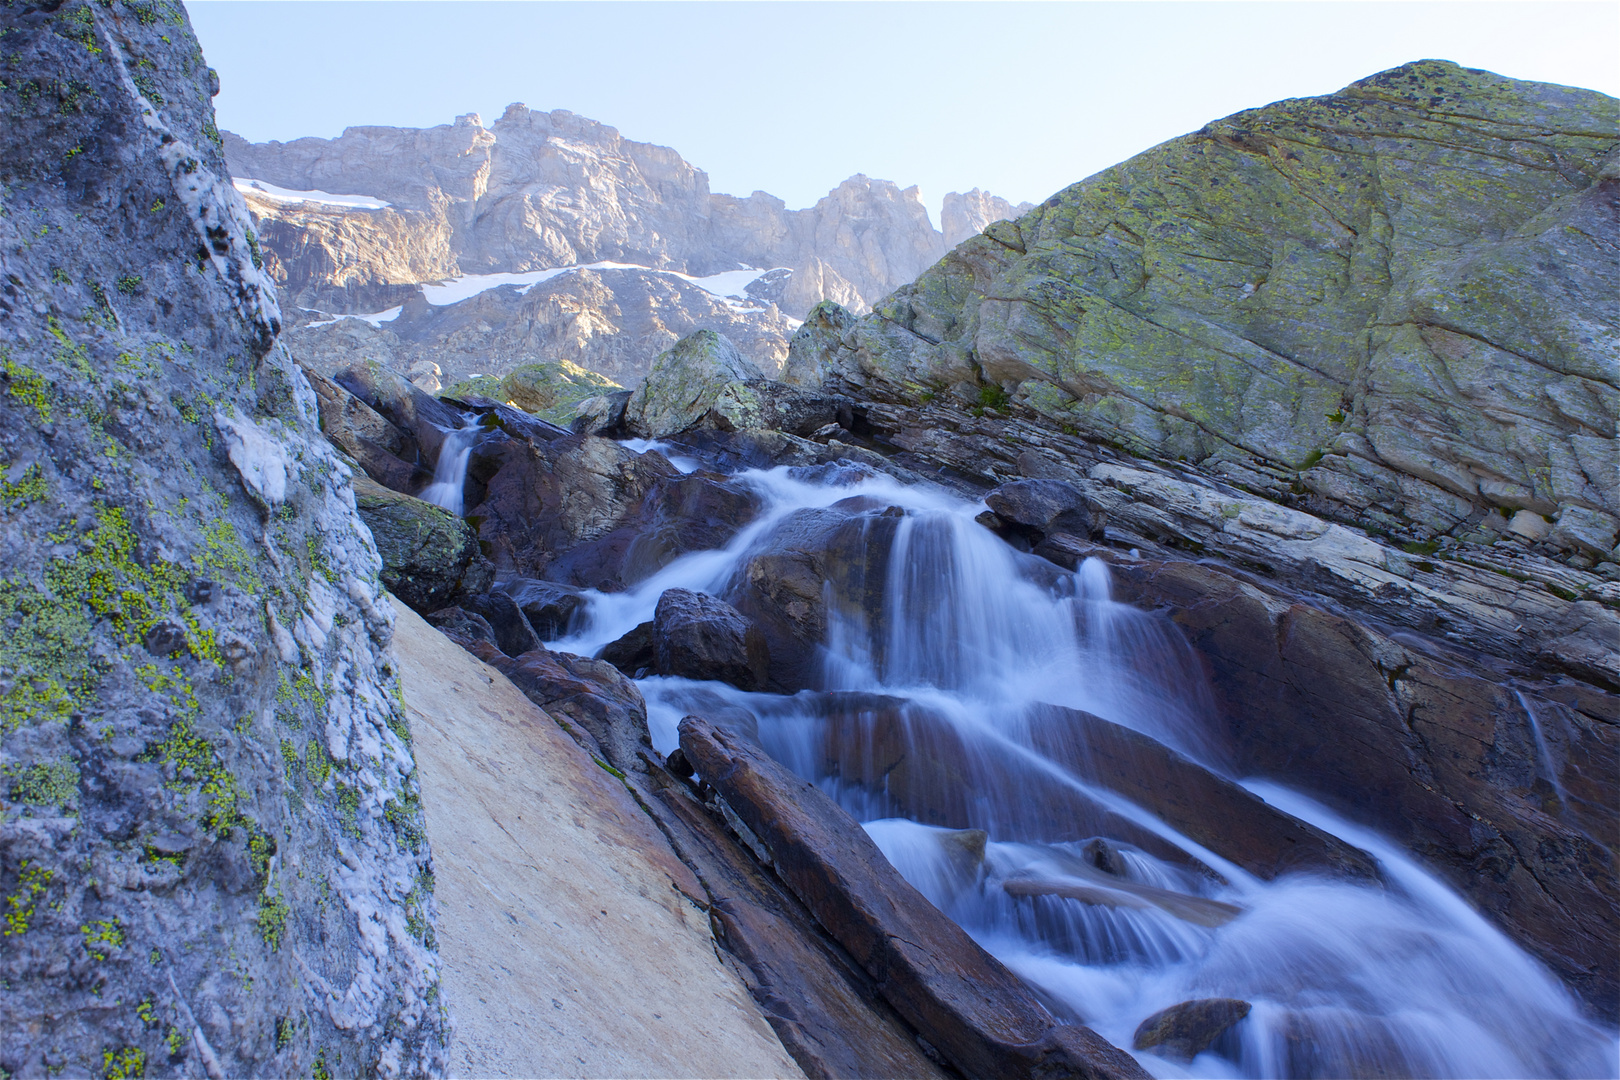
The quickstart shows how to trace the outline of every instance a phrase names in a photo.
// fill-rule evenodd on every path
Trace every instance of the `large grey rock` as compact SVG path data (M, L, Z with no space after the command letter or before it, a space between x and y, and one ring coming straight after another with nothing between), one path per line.
M1620 125L1615 100L1597 92L1507 79L1435 60L1385 71L1326 97L1287 101L1233 115L1072 186L1016 222L992 224L840 337L829 372L910 401L946 394L990 408L1001 402L1160 461L1187 460L1256 492L1422 543L1440 536L1489 541L1521 509L1572 522L1556 538L1572 562L1612 559L1620 508L1614 425L1620 404L1614 373L1620 357L1620 269L1611 252L1620 234Z
M764 690L769 666L769 648L760 629L730 605L714 596L674 587L660 595L652 624L653 661L659 674L701 680L716 680L729 683L747 691Z
M0 8L7 63L0 141L0 370L0 443L4 448L0 605L0 770L7 790L0 816L0 891L8 916L0 964L0 1071L17 1076L432 1074L443 1070L445 1029L432 927L436 916L413 754L391 645L395 617L377 580L382 564L354 505L348 470L319 432L316 395L275 339L281 317L246 208L231 187L213 123L211 77L180 5L71 3Z
M728 339L710 331L698 331L680 341L654 363L645 380L632 395L626 407L624 423L629 432L642 437L657 439L680 433L701 421L730 383L762 379L761 371L742 356Z

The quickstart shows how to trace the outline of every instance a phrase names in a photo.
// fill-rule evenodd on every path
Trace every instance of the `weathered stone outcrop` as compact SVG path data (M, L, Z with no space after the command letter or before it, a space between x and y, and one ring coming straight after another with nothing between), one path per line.
M848 382L916 402L925 391L996 409L1009 400L1056 423L1162 461L1184 459L1251 491L1420 544L1444 536L1490 543L1516 522L1537 549L1582 566L1613 559L1620 506L1615 446L1620 275L1611 252L1620 230L1616 103L1596 92L1511 80L1433 60L1377 74L1328 97L1287 101L1231 116L1070 187L1016 222L992 225L816 353Z
M422 1075L443 1070L446 1025L431 929L436 914L415 769L391 642L395 619L377 578L382 564L356 508L348 470L318 432L316 395L275 339L281 319L248 213L225 172L210 100L215 81L177 4L67 3L8 5L0 15L8 63L0 99L0 445L3 449L0 609L0 888L8 918L0 965L0 1071L19 1076L347 1074Z

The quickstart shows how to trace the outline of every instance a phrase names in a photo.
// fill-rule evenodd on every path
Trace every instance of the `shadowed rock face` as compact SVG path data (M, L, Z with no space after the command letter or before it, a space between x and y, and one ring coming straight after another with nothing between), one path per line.
M382 563L356 508L347 468L319 433L317 396L275 340L281 319L246 208L230 186L212 115L213 80L179 4L8 4L0 12L7 61L0 127L0 439L4 462L0 588L0 894L8 917L0 960L0 1073L10 1076L430 1075L443 1070L445 1028L432 930L431 862L391 641L395 619L377 577Z
M1620 129L1614 100L1596 92L1511 80L1433 60L1393 68L1326 97L1287 101L1230 116L1070 187L1013 223L995 224L887 300L828 349L822 361L849 381L915 399L918 386L993 405L1002 397L1073 429L1161 460L1192 461L1247 488L1412 539L1500 537L1519 510L1532 511L1520 526L1584 565L1612 558L1620 512L1614 417L1619 414L1620 272L1611 252L1620 232Z

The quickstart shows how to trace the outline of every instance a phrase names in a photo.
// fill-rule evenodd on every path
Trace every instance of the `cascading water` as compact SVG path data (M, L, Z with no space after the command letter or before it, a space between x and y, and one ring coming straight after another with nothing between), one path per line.
M472 449L482 428L477 417L473 417L463 428L445 432L435 466L434 480L418 495L421 499L444 508L459 517L464 513L464 489Z
M867 512L861 540L881 557L882 581L827 588L826 691L751 695L725 685L655 677L642 680L654 745L666 754L676 746L676 724L688 712L738 705L755 715L765 749L841 801L912 884L1062 1011L1127 1048L1141 1019L1188 998L1240 998L1253 1010L1189 1063L1138 1051L1141 1062L1159 1076L1615 1076L1617 1039L1584 1019L1572 997L1549 973L1397 848L1284 787L1249 784L1267 803L1375 857L1384 882L1374 885L1302 872L1263 881L1220 853L1218 841L1196 841L1101 783L1074 735L1083 713L1128 728L1221 773L1224 761L1207 689L1187 643L1164 621L1110 600L1107 565L1090 559L1074 574L1012 550L972 520L980 506L860 471L778 469L738 476L761 493L767 508L724 549L685 556L624 594L592 594L583 630L551 647L589 655L650 616L662 591L677 586L723 594L755 548L790 512L865 496L870 506L899 505L905 514Z

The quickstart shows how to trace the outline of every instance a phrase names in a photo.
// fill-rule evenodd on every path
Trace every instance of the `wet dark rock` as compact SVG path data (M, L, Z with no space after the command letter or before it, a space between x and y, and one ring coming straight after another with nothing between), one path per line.
M328 440L354 460L372 480L392 490L410 492L419 490L431 481L431 472L418 464L420 453L415 437L397 427L345 388L317 373L306 369L304 373L316 394L322 431Z
M579 589L559 583L517 578L502 583L501 590L511 596L521 609L529 624L542 641L549 641L566 636L575 618L585 608L585 601Z
M822 651L828 628L827 585L831 581L837 602L879 613L887 575L889 543L899 519L874 509L854 514L839 508L810 508L793 511L755 545L724 597L758 624L771 650L770 683L787 692L823 686Z
M1178 831L1264 879L1303 869L1372 881L1380 879L1376 864L1366 853L1275 808L1243 788L1146 735L1078 710L1040 704L1034 708L1030 742L1038 751L1081 778L1109 788L1144 807Z
M485 425L493 430L498 430L511 437L549 442L570 436L570 430L493 399L479 395L468 395L457 397L446 394L438 397L441 402L479 416Z
M820 789L793 776L761 751L693 716L680 724L681 747L690 762L769 853L779 876L816 918L877 983L884 997L946 1061L966 1075L989 1077L1146 1077L1134 1060L1085 1027L1058 1024L1016 977L929 903L893 869L864 831Z
M621 390L587 399L578 405L576 415L570 426L575 434L615 437L623 433L625 410L633 391Z
M472 652L474 643L482 642L498 650L497 636L490 622L481 615L456 606L425 614L425 620L464 648Z
M877 983L817 922L815 916L727 828L720 813L698 802L692 786L679 779L692 774L692 765L678 746L670 755L667 770L649 762L646 772L628 776L644 793L642 804L705 887L716 940L726 949L770 1025L808 1077L884 1080L899 1077L939 1080L949 1074L921 1048L916 1031L883 999Z
M769 648L762 631L727 602L706 594L678 588L666 590L658 601L653 622L652 635L656 671L661 675L727 682L748 692L765 688L769 664Z
M1249 1002L1230 998L1208 998L1182 1002L1149 1016L1138 1027L1133 1036L1133 1049L1149 1050L1162 1056L1188 1061L1208 1049L1229 1029L1248 1015L1253 1007Z
M460 606L483 617L492 627L497 647L509 657L515 657L543 647L540 639L528 622L522 610L512 597L501 591L492 591L466 598Z
M605 760L623 772L644 770L644 754L651 753L645 702L639 690L618 670L605 661L537 648L516 657L503 656L486 646L473 652L508 677L530 700L554 716L574 722L586 731Z
M615 641L603 647L598 653L596 658L605 661L630 678L639 678L653 671L656 664L653 641L653 622L649 620L638 625Z
M394 595L421 614L454 604L458 599L488 591L495 575L491 563L483 556L475 534L463 520L437 506L387 488L361 475L353 479L356 507L371 533L383 560L382 581Z
M465 422L462 415L387 368L377 364L357 364L338 372L332 380L400 430L408 433L415 439L424 461L436 461L446 433L463 427Z
M1061 533L1084 538L1101 537L1105 518L1092 507L1085 493L1074 485L1059 480L1045 479L1029 479L1002 484L984 498L995 520L994 524L980 520L1009 540L1019 541L1026 550L1037 548L1048 536Z
M1083 855L1092 866L1106 873L1122 877L1127 875L1128 867L1117 846L1105 839L1098 837L1087 841L1082 850Z
M1567 678L1515 684L1477 657L1410 634L1397 639L1346 616L1329 613L1227 569L1201 563L1142 562L1115 566L1116 596L1169 614L1203 658L1239 772L1298 783L1414 851L1590 1000L1603 1005L1620 999L1620 892L1612 849L1593 838L1613 835L1620 798L1612 763L1620 754L1615 698ZM1529 710L1533 710L1546 742L1559 748L1550 764L1540 753ZM1566 796L1536 786L1551 768Z

